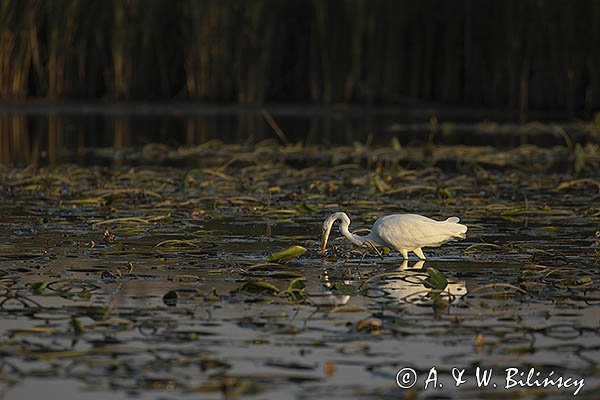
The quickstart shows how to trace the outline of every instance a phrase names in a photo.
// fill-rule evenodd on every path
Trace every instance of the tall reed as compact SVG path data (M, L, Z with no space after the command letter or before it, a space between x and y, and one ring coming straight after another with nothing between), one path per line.
M0 95L5 101L32 98L59 99L179 99L252 105L270 102L389 104L431 102L526 111L532 109L591 111L600 106L600 2L592 0L509 0L505 1L387 0L200 0L0 0Z

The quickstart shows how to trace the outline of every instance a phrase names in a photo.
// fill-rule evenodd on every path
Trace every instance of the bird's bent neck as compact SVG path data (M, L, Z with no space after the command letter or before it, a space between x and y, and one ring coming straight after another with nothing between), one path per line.
M368 239L369 235L365 236L362 236L354 234L349 231L350 220L346 213L340 212L336 217L340 222L340 231L343 236L353 243L361 247L367 239Z

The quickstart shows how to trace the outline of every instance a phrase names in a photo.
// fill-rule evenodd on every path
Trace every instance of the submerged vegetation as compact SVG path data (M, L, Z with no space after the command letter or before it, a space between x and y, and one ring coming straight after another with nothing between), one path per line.
M51 99L96 98L126 99L171 98L255 104L267 101L386 103L401 103L409 99L516 110L545 109L589 112L600 107L600 53L599 2L591 0L574 2L525 0L521 1L382 1L344 0L327 1L225 0L192 1L90 0L63 0L55 1L9 0L0 2L0 96L4 99L44 98Z
M425 152L410 148L378 148L359 144L328 149L261 142L256 145L226 145L217 141L176 149L154 144L128 154L194 158L196 167L148 166L83 167L68 165L0 169L0 345L1 391L30 399L38 381L78 382L90 390L166 397L165 390L180 398L209 397L231 399L250 394L300 396L308 390L316 397L345 398L388 398L428 396L419 385L409 391L399 390L394 377L399 369L410 365L422 374L434 365L448 378L453 367L505 368L534 366L544 372L586 379L580 397L592 399L600 389L598 315L600 304L600 178L596 148L577 145L590 155L576 170L568 149L542 149L529 145L506 151L437 146ZM457 215L470 227L467 240L427 251L429 260L403 262L396 253L379 254L334 239L325 258L318 254L322 219L331 212L345 209L365 227L384 213L415 212L438 218ZM567 393L563 390L524 388L505 392L507 397L562 399ZM481 390L473 382L444 393L453 398L481 398ZM547 162L556 154L563 154L566 164Z

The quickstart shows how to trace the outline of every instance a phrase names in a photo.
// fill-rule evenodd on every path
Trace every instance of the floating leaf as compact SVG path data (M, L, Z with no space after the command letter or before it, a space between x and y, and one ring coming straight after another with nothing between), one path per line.
M96 321L104 320L108 318L110 311L111 310L107 307L101 306L90 306L92 307L88 307L85 311L85 315L86 315Z
M428 279L427 277L424 282L426 286L436 290L440 291L444 290L447 286L448 282L445 276L439 271L433 267L429 267L427 270Z
M56 328L46 327L32 327L30 328L22 328L9 330L8 332L11 337L19 335L40 334L52 334L56 332Z
M588 276L576 280L576 283L579 285L586 285L592 283L592 278Z
M346 313L361 312L368 311L364 308L359 306L351 305L338 305L333 308L328 312L333 313Z
M30 289L35 293L38 294L42 293L45 288L47 287L48 283L47 281L42 281L44 282L34 282L29 284Z
M359 289L352 285L348 284L341 283L337 283L332 286L332 290L334 291L336 295L356 295L360 293Z
M177 291L173 290L168 292L163 296L163 303L166 305L171 307L176 306L178 298Z
M282 251L271 254L267 257L267 261L272 262L284 262L290 260L299 256L305 253L307 249L301 246L293 245Z
M249 281L243 284L237 291L240 291L257 294L262 293L276 294L280 292L280 289L273 285L267 282L263 281L256 281L252 280L254 281Z
M276 263L261 263L249 266L243 274L249 276L279 278L279 279L292 278L300 278L304 277L304 273L299 268L291 267L284 265Z
M287 290L301 290L305 288L306 286L305 281L307 280L303 277L299 278L296 278L291 280L288 286Z
M368 319L359 320L356 324L356 328L359 332L362 331L372 332L375 333L376 331L380 331L382 327L382 322L380 319L374 318L366 318Z
M299 302L305 299L304 293L304 289L306 286L304 277L296 278L291 280L286 291L287 296L289 301L294 302Z
M70 324L73 329L74 333L77 335L83 334L85 329L83 325L75 316L71 316Z

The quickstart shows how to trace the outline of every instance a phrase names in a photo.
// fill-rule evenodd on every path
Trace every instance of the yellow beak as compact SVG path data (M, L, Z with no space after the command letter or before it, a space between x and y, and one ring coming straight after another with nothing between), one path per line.
M328 236L326 231L324 230L322 233L322 241L321 254L323 254L325 253L326 245L328 240Z

